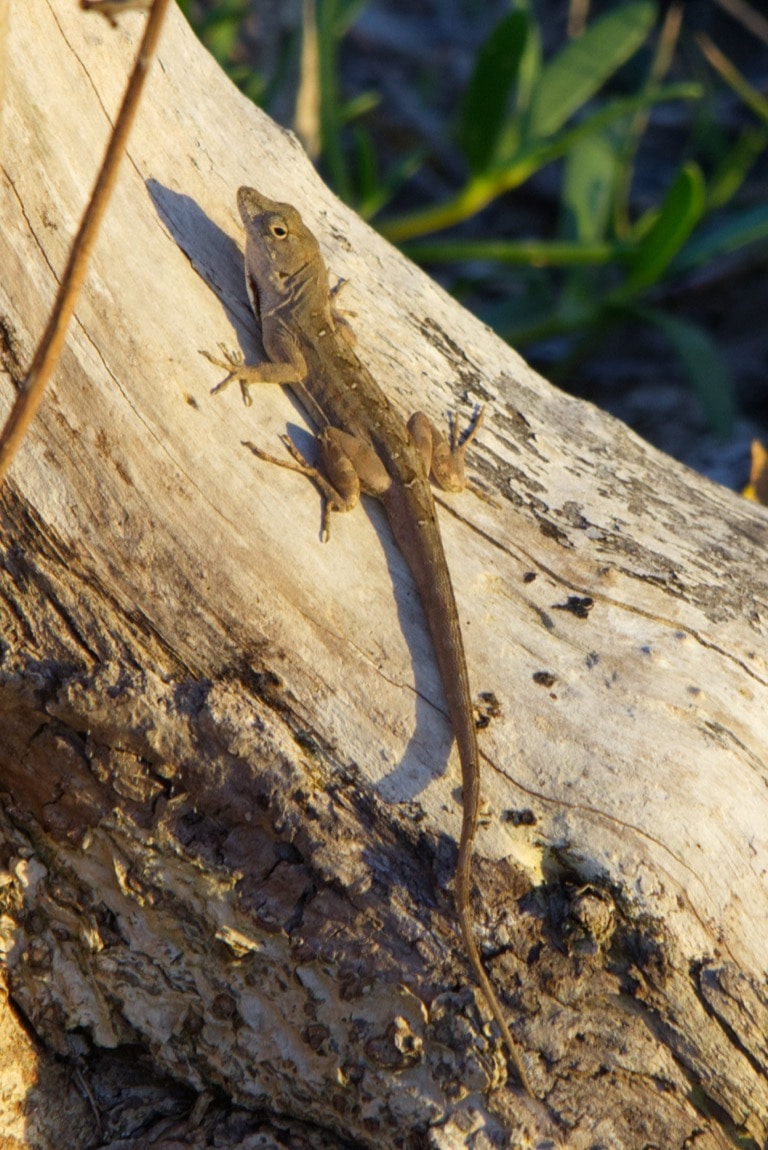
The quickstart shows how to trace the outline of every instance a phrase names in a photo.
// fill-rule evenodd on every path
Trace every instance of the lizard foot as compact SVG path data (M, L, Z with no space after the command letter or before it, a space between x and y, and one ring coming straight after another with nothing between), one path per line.
M415 412L408 422L408 430L422 457L426 471L443 491L460 492L466 487L464 461L466 452L483 422L484 408L479 406L466 432L462 435L459 430L458 420L455 416L451 416L448 438L433 425L424 412Z
M227 377L211 389L211 395L216 394L223 390L234 380L239 381L244 404L251 407L252 401L248 388L250 383L243 374L246 367L242 351L229 349L221 341L218 346L223 358L217 358L205 349L199 349L199 353L215 366L222 368L228 372Z
M320 471L303 456L287 435L281 435L281 440L292 457L294 462L276 457L266 452L250 441L242 441L242 445L248 448L257 458L280 467L303 474L312 480L321 492L324 502L321 530L321 537L324 542L330 538L330 518L332 511L339 508L339 497L337 492Z

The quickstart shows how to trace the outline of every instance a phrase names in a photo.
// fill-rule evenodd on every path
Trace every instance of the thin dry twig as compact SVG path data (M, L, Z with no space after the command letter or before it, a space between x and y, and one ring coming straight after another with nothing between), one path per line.
M768 102L749 82L741 72L704 33L698 33L695 38L698 45L709 63L744 103L764 124L768 124Z
M768 20L743 0L717 0L718 4L733 17L743 24L752 34L768 43Z
M582 35L586 28L590 5L590 0L570 0L569 6L567 26L567 34L569 38L576 38Z
M296 132L313 161L317 160L321 147L320 110L321 99L320 88L320 71L316 4L315 0L303 0L302 33L302 44L300 70L300 80L297 95L294 122Z
M48 325L38 347L28 374L21 387L0 437L0 485L4 481L13 459L41 403L44 390L58 361L79 292L85 277L99 229L116 180L119 165L141 96L149 65L156 49L159 34L170 0L154 0L137 57L91 198L74 241Z

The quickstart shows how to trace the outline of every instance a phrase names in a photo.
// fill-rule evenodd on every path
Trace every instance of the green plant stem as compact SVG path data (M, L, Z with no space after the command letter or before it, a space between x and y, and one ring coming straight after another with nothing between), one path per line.
M626 249L619 245L608 242L585 243L561 241L445 240L441 241L408 243L404 244L402 250L410 258L420 263L448 263L468 261L484 261L503 265L545 267L594 266L606 265L625 253Z
M640 141L646 130L651 110L646 106L635 114L622 146L622 160L619 166L619 176L614 194L613 216L615 233L622 238L630 235L631 229L629 210L630 191L634 174L634 160ZM646 92L659 85L671 66L675 48L678 42L683 15L682 3L678 0L669 7L663 22L653 56L650 71L642 90Z
M447 229L477 214L501 192L499 181L485 177L476 177L471 179L457 195L443 202L392 220L381 222L378 226L382 235L396 244L418 237Z
M576 141L650 104L672 99L698 99L702 92L699 84L679 83L657 91L611 101L610 105L581 123L550 140L536 143L521 151L514 161L505 167L471 177L458 194L442 203L381 223L378 230L390 241L397 244L452 227L474 216L500 195L518 186L546 164L563 156Z

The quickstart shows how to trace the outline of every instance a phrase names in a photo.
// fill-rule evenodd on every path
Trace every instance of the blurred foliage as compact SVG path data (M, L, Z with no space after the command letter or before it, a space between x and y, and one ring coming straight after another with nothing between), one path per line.
M764 505L768 506L768 452L762 442L756 439L751 443L751 464L749 481L742 493L746 498Z
M453 266L462 285L501 299L485 309L484 318L518 348L554 338L562 349L559 377L596 350L607 331L627 322L651 324L665 335L699 396L713 428L726 435L734 415L733 389L727 365L706 329L665 309L665 302L689 274L768 236L768 205L737 202L747 177L768 143L768 103L714 45L701 36L698 44L711 69L707 81L666 83L685 13L674 4L662 19L655 0L628 0L607 10L545 60L533 0L512 0L510 9L480 46L455 119L444 130L463 163L464 179L447 198L408 212L378 218L398 194L405 201L408 179L431 158L427 143L408 152L386 173L380 173L375 141L363 122L378 100L371 92L350 101L343 99L338 52L367 0L310 0L304 1L316 27L312 53L303 55L297 87L316 91L320 167L336 191L420 264ZM522 241L442 233L470 221L501 196L524 183L557 160L560 164L558 237ZM689 142L671 165L668 186L657 202L638 212L631 197L643 156L640 150L653 108L673 100L691 109ZM270 85L237 61L236 43L247 0L218 2L196 25L199 35L250 96L270 108ZM712 96L713 77L733 91L748 112L748 124L732 138L717 125ZM189 12L194 0L181 4Z
M227 72L230 77L247 96L256 103L265 106L269 103L269 86L265 79L255 71L248 62L241 60L239 50L241 26L251 7L251 0L220 0L213 4L200 3L196 0L178 0L180 8L195 30L198 37Z

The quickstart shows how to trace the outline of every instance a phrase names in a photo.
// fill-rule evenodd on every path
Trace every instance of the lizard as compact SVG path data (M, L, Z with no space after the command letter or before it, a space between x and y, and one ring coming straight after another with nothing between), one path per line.
M223 360L203 351L208 360L229 373L213 390L214 394L237 379L247 406L251 403L249 387L263 382L290 386L316 427L322 469L309 463L287 437L282 437L294 460L274 458L248 441L247 446L261 459L301 472L315 481L325 500L322 535L328 539L331 513L352 510L362 492L381 500L397 544L416 584L427 620L460 759L462 779L462 817L455 877L455 905L464 947L477 982L498 1025L521 1086L531 1098L535 1098L523 1061L478 950L471 908L471 864L480 800L479 752L459 615L438 523L429 475L443 490L458 491L465 487L464 455L482 420L482 408L462 441L453 420L449 440L419 411L406 424L354 350L351 328L337 310L319 243L294 206L271 200L252 187L240 187L236 200L245 231L245 279L251 306L260 325L267 361L247 365L241 352L230 352L220 343Z

